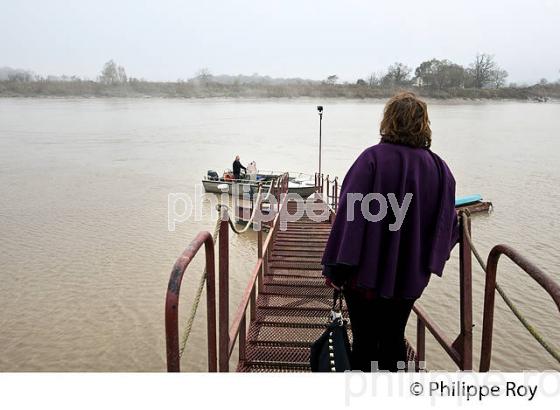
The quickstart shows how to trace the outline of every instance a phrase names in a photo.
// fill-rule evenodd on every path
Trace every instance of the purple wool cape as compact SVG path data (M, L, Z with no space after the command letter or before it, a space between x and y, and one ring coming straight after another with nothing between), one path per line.
M323 275L333 279L338 275L345 275L357 287L373 291L376 295L386 298L419 298L428 283L432 273L441 276L453 246L457 243L459 235L458 221L455 209L455 179L445 162L429 149L418 148L382 142L364 150L351 167L343 181L337 213L322 259ZM399 207L404 212L403 202L408 193L410 201L401 226L397 229L393 208ZM386 208L385 218L376 221L383 213Z

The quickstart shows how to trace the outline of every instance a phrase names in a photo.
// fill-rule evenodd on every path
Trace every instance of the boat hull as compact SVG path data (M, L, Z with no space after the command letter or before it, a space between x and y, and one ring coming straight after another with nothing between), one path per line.
M249 195L252 191L255 195L258 191L258 183L244 182L218 181L203 180L202 182L206 192L215 193L219 194L224 193L232 194L233 186L235 184L239 190L239 197L243 197L244 194ZM303 185L299 186L288 186L288 192L298 194L303 198L307 198L316 192L315 186L311 185ZM268 192L270 185L265 183L263 186L263 193Z

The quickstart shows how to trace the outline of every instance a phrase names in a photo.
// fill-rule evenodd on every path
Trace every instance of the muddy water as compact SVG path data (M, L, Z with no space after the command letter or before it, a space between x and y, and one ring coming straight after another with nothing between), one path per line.
M316 169L318 120L314 105L324 104L323 139L323 169L342 177L359 152L376 141L376 130L382 109L382 102L293 100L231 101L40 99L1 99L0 104L0 284L0 371L161 371L165 369L163 306L168 275L174 260L199 230L213 230L214 224L208 202L202 205L202 217L177 226L174 232L168 230L167 194L180 191L194 195L195 186L208 169L222 170L229 167L235 154L240 154L243 163L255 160L259 168L312 172ZM456 176L459 194L480 193L496 205L493 215L473 218L473 237L484 255L499 241L515 246L560 281L559 232L560 139L560 104L502 103L431 103L430 110L434 134L433 149L446 159ZM497 298L493 368L504 370L558 368ZM545 294L519 270L506 261L500 262L499 280L520 308L552 340L560 340L558 313ZM452 339L458 333L458 258L456 249L442 279L434 277L420 302ZM236 306L257 252L254 235L231 237L231 306ZM203 305L183 361L183 368L194 371L205 370L205 314ZM482 271L474 268L475 360L480 344L483 280ZM428 368L454 370L453 365L433 338L427 337ZM186 315L202 263L199 257L185 277L181 313ZM414 323L411 319L408 331L411 340L415 340Z

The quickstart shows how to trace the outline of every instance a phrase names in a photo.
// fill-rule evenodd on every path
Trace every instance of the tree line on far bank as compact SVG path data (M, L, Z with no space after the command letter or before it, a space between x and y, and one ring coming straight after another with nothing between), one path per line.
M499 66L492 55L486 54L478 54L471 65L467 68L446 59L440 60L434 58L423 62L415 69L398 62L389 66L386 72L372 73L365 79L358 79L357 84L378 87L412 86L442 90L453 88L473 88L477 89L488 88L498 89L505 86L508 75L507 71ZM332 76L328 76L327 81L332 81Z
M179 79L175 82L153 82L128 76L124 67L111 60L105 63L96 81L85 80L76 76L46 77L37 76L27 71L0 68L0 96L74 96L125 97L147 96L166 97L306 97L383 98L391 95L397 90L412 90L423 96L438 98L502 98L546 100L551 97L560 99L560 80L550 84L546 79L540 80L538 84L527 86L506 83L508 75L507 71L500 67L492 55L479 53L467 68L447 60L432 59L423 62L414 69L399 62L390 65L386 71L373 73L352 83L346 82L340 83L338 76L334 74L321 81L296 78L281 79L257 75L214 75L206 68L199 70L194 77L187 80Z

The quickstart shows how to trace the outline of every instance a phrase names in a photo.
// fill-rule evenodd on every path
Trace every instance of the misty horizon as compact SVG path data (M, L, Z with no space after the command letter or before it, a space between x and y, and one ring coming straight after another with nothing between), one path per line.
M272 76L265 73L215 73L208 70L207 72L210 78L219 83L230 82L237 78L241 78L247 80L253 78L257 80L265 80L273 82L286 83L319 83L327 81L328 77L334 75L339 76L334 72L324 78L313 78L297 76L281 77ZM82 81L99 81L103 66L101 66L98 73L93 77L84 76L74 73L63 72L61 73L40 73L32 69L21 67L14 67L7 65L0 67L0 81L8 79L7 73L27 73L33 76L37 79L56 80L69 80L76 79ZM195 80L200 76L200 72L208 68L203 67L191 74L174 79L164 80L155 80L148 78L138 77L126 70L129 79L149 82L172 83ZM560 74L555 78L550 78L542 77L534 81L524 81L518 82L512 81L508 78L507 84L512 84L515 86L530 86L538 83L544 79L551 83L560 82ZM351 79L343 78L338 77L337 82L343 84L354 84L358 81L366 79L372 74L379 75L386 74L387 68ZM414 71L416 67L409 66L412 70L411 76L414 78ZM112 61L119 62L115 58L107 61ZM470 65L464 65L466 69Z
M127 69L128 76L153 81L171 82L192 77L202 68L207 68L215 75L260 75L275 78L300 78L318 81L336 73L342 82L353 82L374 72L382 71L396 61L414 68L430 58L446 59L467 67L479 52L494 55L498 64L509 72L508 82L536 84L542 77L555 82L560 76L560 50L553 40L558 38L559 2L548 0L532 2L498 0L489 4L480 0L460 4L440 1L375 4L361 1L324 1L320 3L288 1L262 4L246 1L232 3L223 1L206 4L170 0L156 3L124 1L117 4L104 1L77 4L66 1L51 0L42 2L32 1L4 4L0 19L0 51L3 59L0 65L29 70L41 75L74 75L92 80L96 79L104 63L112 58Z

